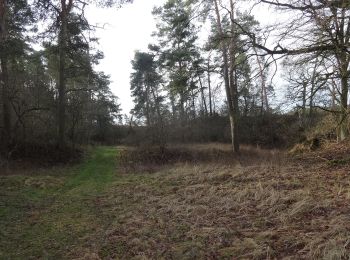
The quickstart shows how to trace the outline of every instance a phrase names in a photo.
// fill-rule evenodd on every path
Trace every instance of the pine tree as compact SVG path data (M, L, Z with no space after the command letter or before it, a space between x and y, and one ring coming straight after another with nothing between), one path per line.
M143 52L136 52L132 65L134 71L131 75L131 91L134 98L135 107L131 112L139 118L145 118L147 126L151 135L153 143L164 145L165 142L163 118L164 114L164 107L163 102L164 98L161 93L161 87L162 79L157 70L157 64L152 54Z
M170 0L163 6L154 10L153 14L158 18L157 31L154 35L158 40L158 50L160 53L159 61L169 80L168 89L171 100L173 104L173 114L178 115L183 125L187 117L186 108L190 107L189 102L194 91L198 86L191 84L196 76L197 72L195 68L200 56L196 43L197 39L197 29L191 20L193 15L190 2L182 0Z

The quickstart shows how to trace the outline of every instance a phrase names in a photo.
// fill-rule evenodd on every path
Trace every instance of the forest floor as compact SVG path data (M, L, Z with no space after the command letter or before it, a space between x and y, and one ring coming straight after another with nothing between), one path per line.
M350 259L350 145L334 145L318 152L310 152L304 155L291 157L277 151L244 148L240 158L230 158L228 145L193 145L189 147L177 147L165 157L154 151L145 152L126 148L112 148L100 147L92 150L81 165L24 171L0 176L0 259L223 259Z

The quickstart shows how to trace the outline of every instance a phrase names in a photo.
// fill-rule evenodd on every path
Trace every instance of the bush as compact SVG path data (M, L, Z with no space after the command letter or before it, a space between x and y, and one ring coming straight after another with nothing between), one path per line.
M37 163L41 165L45 165L65 163L69 163L78 162L82 158L83 152L81 149L73 148L68 146L64 148L58 148L57 145L50 144L34 143L19 143L12 146L9 153L8 153L7 157L12 160L28 160L34 163Z

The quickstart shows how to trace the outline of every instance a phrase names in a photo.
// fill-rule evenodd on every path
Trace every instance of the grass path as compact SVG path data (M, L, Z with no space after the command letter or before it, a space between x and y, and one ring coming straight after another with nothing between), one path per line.
M107 222L99 211L98 206L98 197L106 191L116 177L115 172L115 159L117 152L115 148L100 147L93 150L90 155L81 165L70 168L51 169L46 172L31 176L0 176L0 259L46 259L73 258L88 250L84 248L92 249L99 245L94 245L90 238L98 235Z

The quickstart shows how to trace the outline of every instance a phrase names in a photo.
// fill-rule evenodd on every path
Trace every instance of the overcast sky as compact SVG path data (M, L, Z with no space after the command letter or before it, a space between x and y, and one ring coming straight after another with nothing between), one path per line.
M130 96L130 73L132 72L131 63L136 50L146 51L148 45L152 40L151 34L156 28L156 23L151 13L154 6L162 6L167 0L134 0L134 4L128 4L119 9L113 8L103 8L89 7L86 12L87 18L91 24L103 27L105 29L97 29L96 36L100 39L98 49L104 52L105 57L101 62L97 69L111 76L112 83L111 88L115 95L119 97L122 108L124 113L128 114L133 106L132 99ZM256 9L254 12L256 18L263 24L272 18L268 13L267 9Z
M88 8L86 15L90 23L94 25L104 26L104 29L97 29L96 36L100 39L98 48L104 52L105 57L101 62L97 69L110 75L112 80L111 89L119 98L124 112L128 114L133 106L129 88L130 74L132 70L131 65L135 50L147 50L147 46L151 41L151 34L155 29L155 22L151 13L154 6L161 6L166 0L134 0L133 4L124 5L122 9L111 8L99 9L95 7Z

